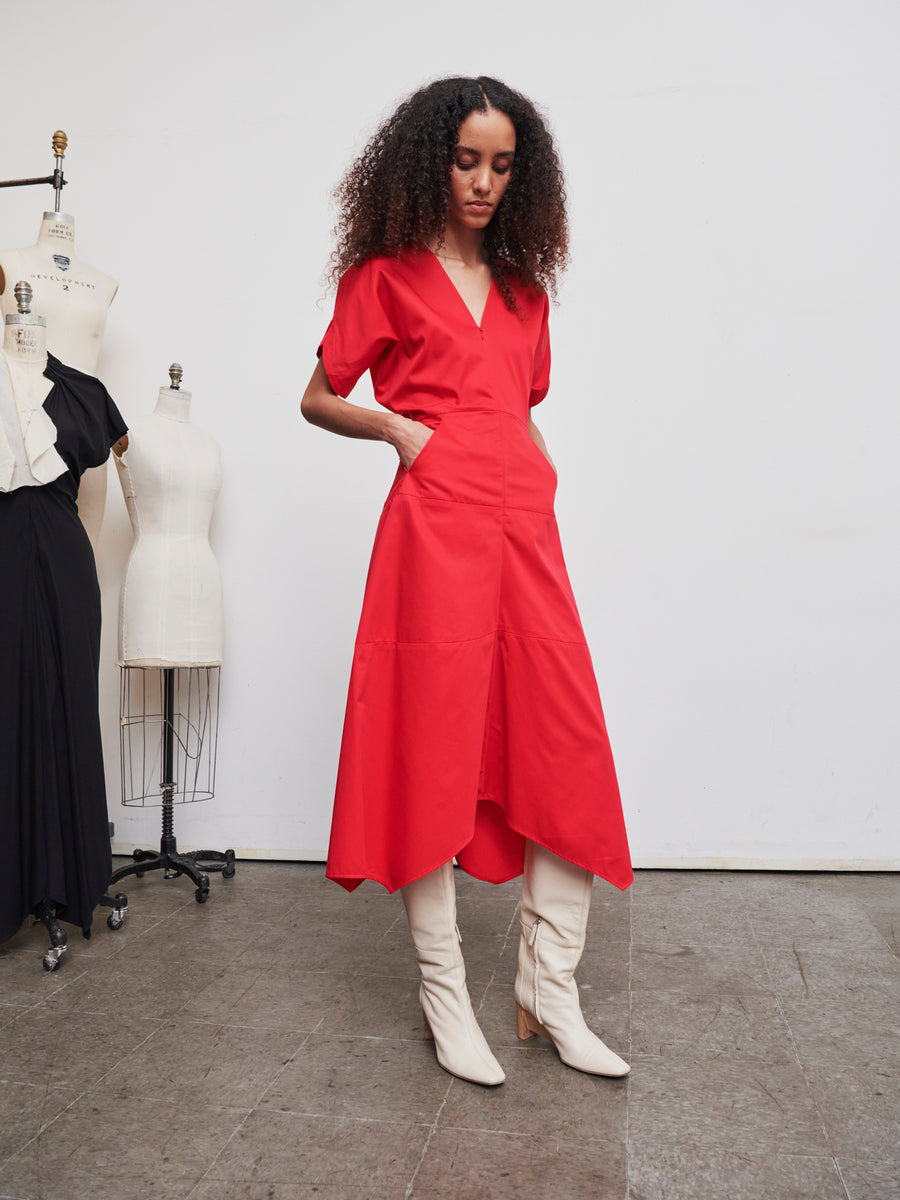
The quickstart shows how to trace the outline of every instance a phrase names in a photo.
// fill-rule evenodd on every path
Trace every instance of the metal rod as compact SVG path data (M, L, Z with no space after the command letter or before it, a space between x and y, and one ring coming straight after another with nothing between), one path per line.
M169 837L172 833L172 808L176 783L174 775L174 694L175 668L164 668L163 673L162 778L161 782L163 805L163 833Z
M10 180L6 181L0 181L0 188L25 186L34 185L49 184L57 186L57 171L53 174L46 177ZM60 187L67 181L62 180ZM59 176L61 180L61 172Z
M55 156L54 167L55 211L59 212L61 208L61 192L65 182L62 171L63 161L67 144L67 134L61 130L56 130L52 138L52 148Z
M0 181L0 188L39 185L49 184L55 188L55 211L60 211L62 188L68 183L63 174L63 161L67 144L67 136L63 130L56 130L52 138L52 147L54 155L54 174L44 177L19 179Z

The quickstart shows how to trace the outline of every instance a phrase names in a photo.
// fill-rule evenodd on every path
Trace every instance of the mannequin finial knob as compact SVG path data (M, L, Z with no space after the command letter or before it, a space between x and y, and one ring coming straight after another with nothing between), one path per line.
M68 144L66 132L57 129L52 136L52 148L55 156L63 157Z
M30 313L31 304L33 293L32 287L25 281L19 281L14 288L14 294L17 304L19 314L25 315Z
M169 368L169 372L171 383L172 390L178 390L183 376L183 370L180 364L176 362L171 364Z

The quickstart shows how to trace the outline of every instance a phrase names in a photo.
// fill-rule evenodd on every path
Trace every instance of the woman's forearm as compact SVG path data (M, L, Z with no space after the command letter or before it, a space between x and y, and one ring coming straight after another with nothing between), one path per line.
M347 437L370 440L381 440L394 444L391 434L397 423L403 419L390 412L380 412L352 404L336 395L331 386L321 360L319 360L302 398L300 407L302 416L312 424L331 432Z
M377 411L352 404L336 395L329 381L323 365L320 359L301 400L301 413L308 422L333 433L352 438L386 442L395 448L404 466L409 467L433 433L427 426L389 411Z

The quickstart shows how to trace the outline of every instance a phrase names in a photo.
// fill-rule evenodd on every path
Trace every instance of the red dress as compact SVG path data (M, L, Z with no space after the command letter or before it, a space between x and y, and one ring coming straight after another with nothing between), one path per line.
M379 404L423 422L435 431L408 471L400 466L377 528L353 659L326 874L350 891L368 877L394 891L455 857L462 868L478 878L500 883L521 873L526 838L626 889L633 879L616 777L593 669L564 563L554 513L555 473L528 433L529 406L541 401L549 388L548 298L516 285L517 312L510 312L493 282L479 327L435 255L426 251L399 259L379 257L347 271L340 282L333 317L320 348L331 387L344 398L368 368Z

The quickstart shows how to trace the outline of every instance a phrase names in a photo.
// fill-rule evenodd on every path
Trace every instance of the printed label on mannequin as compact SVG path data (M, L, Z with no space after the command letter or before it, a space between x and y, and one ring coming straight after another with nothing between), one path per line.
M46 229L46 236L55 238L70 243L74 243L74 226L60 222L51 222Z
M27 279L42 280L55 283L62 286L63 290L70 290L70 287L78 287L92 290L96 290L97 285L88 281L74 278L67 278L64 280L57 275L35 272L31 272L27 274Z
M68 256L55 254L53 256L54 262L59 269L66 272L69 268L72 260Z
M21 327L13 327L13 331L14 347L16 351L29 352L36 353L38 349L38 334L35 328L31 327L23 326Z

